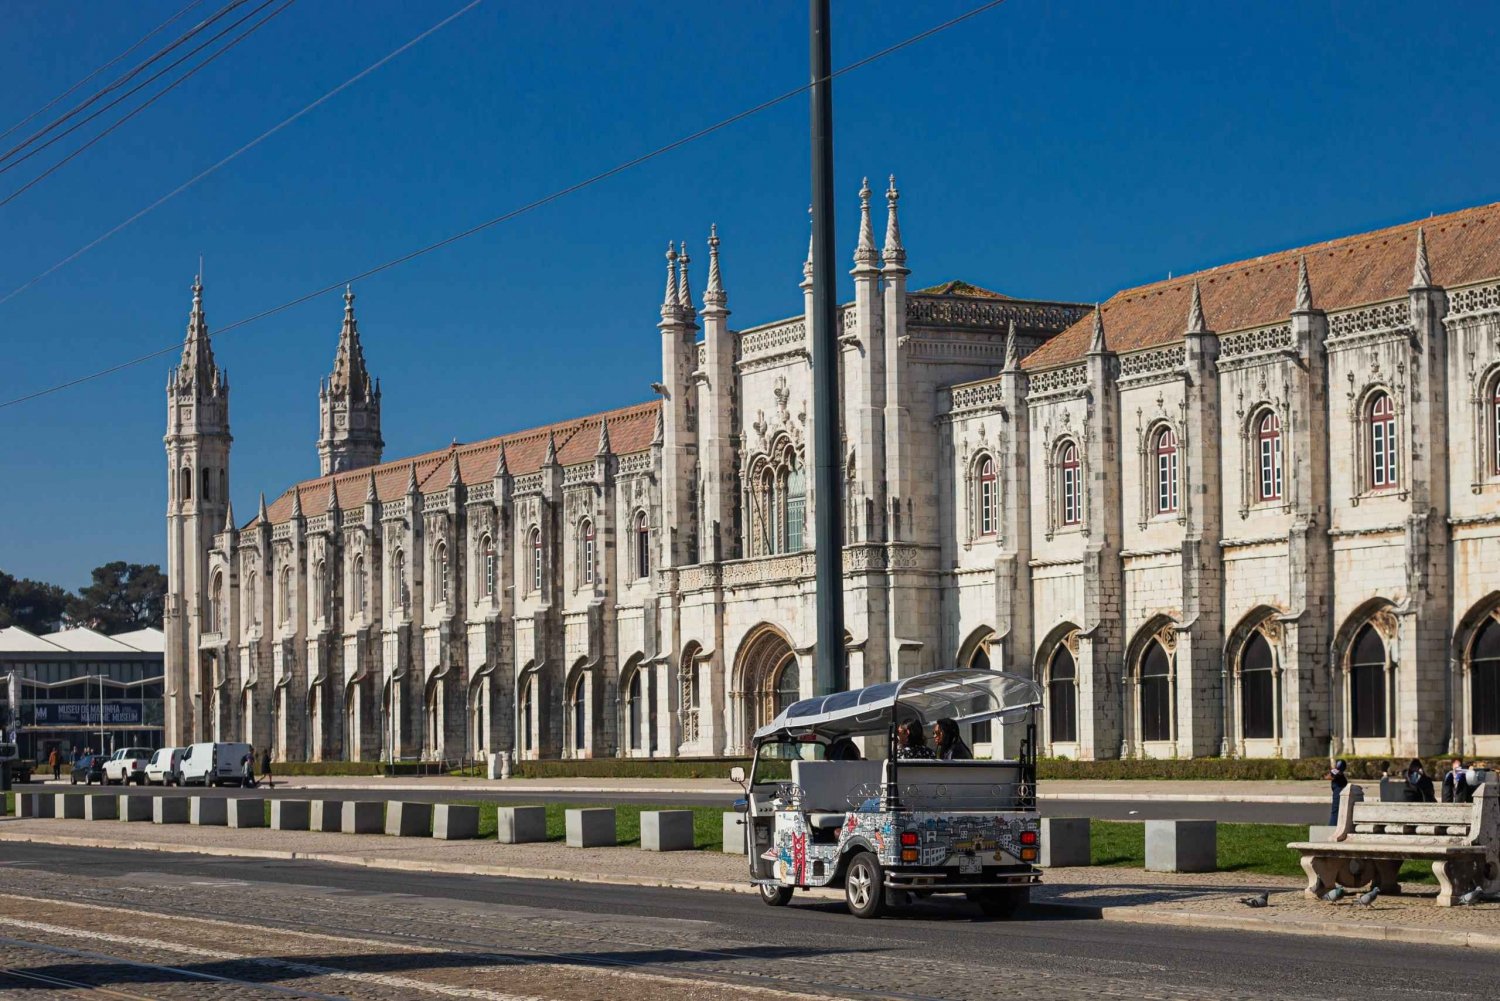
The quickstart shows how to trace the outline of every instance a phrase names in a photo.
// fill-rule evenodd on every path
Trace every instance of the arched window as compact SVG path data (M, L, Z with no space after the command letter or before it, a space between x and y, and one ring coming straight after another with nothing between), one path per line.
M433 604L449 601L449 564L447 547L445 543L439 542L435 549L434 563L437 574L437 582L438 586L433 597Z
M1371 400L1367 409L1369 433L1371 486L1376 489L1392 488L1399 484L1398 438L1395 409L1392 399L1387 393L1379 392Z
M1243 736L1248 739L1274 738L1275 734L1275 693L1273 652L1264 635L1258 630L1251 633L1240 654L1240 699Z
M1077 738L1077 673L1075 659L1067 643L1063 642L1058 644L1052 655L1049 665L1047 686L1049 735L1052 742L1075 742Z
M793 455L790 470L786 477L785 526L783 534L785 552L797 552L803 549L806 497L806 482L804 470Z
M1143 741L1167 741L1172 739L1171 694L1171 658L1159 640L1151 639L1141 662L1140 677L1140 701L1141 733Z
M395 589L398 595L400 606L405 611L409 606L409 590L406 571L406 562L403 550L398 549L393 560L393 569L395 577ZM361 588L361 608L363 608L363 592Z
M579 578L584 585L593 585L595 578L595 533L591 519L583 519L579 529Z
M1356 634L1349 656L1351 731L1353 737L1387 737L1387 651L1385 641L1371 623L1366 623Z
M789 657L776 677L774 684L774 713L778 715L789 706L800 699L800 665L795 657Z
M1477 632L1470 651L1471 703L1471 732L1476 735L1500 735L1500 623L1490 616Z
M249 613L248 617L254 626L259 626L261 621L258 588L258 574L253 570L247 575L245 595L249 608Z
M569 700L570 704L573 738L573 747L576 752L586 749L587 725L587 676L581 673L575 680Z
M977 670L991 670L991 661L988 652L988 642L981 642L975 646L974 650L970 657L967 668Z
M1178 467L1178 440L1174 430L1165 426L1154 436L1153 443L1156 471L1156 494L1155 509L1157 514L1177 512L1179 506Z
M364 555L357 555L354 560L353 571L353 583L357 596L357 607L362 613L368 609L369 603L367 573ZM398 560L400 555L398 551Z
M192 499L192 491L193 479L190 467L184 466L181 471L180 480L180 500L186 501Z
M543 579L543 558L541 533L538 527L533 527L530 536L530 544L532 556L532 590L539 593L542 587Z
M490 536L486 535L482 539L480 548L483 555L484 579L484 594L488 597L494 597L496 582L497 558L493 542Z
M211 470L206 467L201 470L202 480L202 485L200 498L206 501L211 500Z
M284 567L280 576L279 600L280 604L280 621L284 624L291 622L291 610L292 598L291 591L292 571L290 567Z
M227 617L224 613L223 574L215 574L211 590L211 596L208 608L208 620L206 632L217 632L227 627Z
M645 511L640 511L635 518L636 566L636 575L639 580L650 576L651 559L650 544L650 535L648 517Z
M326 589L325 585L326 569L326 561L320 560L317 564L313 581L313 608L317 610L319 615L326 617Z
M1081 520L1081 473L1078 449L1074 442L1064 442L1059 451L1058 466L1060 503L1059 520L1062 525L1079 525Z
M522 750L528 752L533 749L533 706L534 674L527 674L523 680L521 692L520 718L521 730L521 742Z
M996 466L992 457L985 455L978 465L978 528L980 536L995 534L997 530L997 483Z
M1492 383L1489 404L1489 419L1491 471L1492 475L1500 475L1500 378L1496 378Z
M639 751L644 747L644 728L645 708L643 694L642 672L637 668L631 675L627 690L627 715L628 741L630 749Z
M1283 491L1283 479L1282 458L1283 450L1280 418L1273 410L1265 410L1255 422L1258 452L1258 500L1269 501L1281 499Z

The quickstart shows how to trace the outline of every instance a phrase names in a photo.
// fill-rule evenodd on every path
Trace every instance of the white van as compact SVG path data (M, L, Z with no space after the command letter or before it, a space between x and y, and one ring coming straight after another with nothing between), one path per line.
M244 786L248 775L253 774L253 764L248 767L246 763L252 752L251 745L243 743L197 743L189 746L183 753L178 765L178 779L182 786L195 785L214 786L225 785Z
M146 765L145 774L145 783L165 786L178 784L178 768L186 747L165 747L156 751Z

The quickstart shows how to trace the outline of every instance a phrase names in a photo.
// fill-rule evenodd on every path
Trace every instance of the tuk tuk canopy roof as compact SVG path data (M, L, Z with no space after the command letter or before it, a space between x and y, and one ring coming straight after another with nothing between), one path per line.
M829 738L886 731L897 718L914 717L925 723L947 717L963 724L1023 715L1041 703L1042 688L1031 680L1009 673L956 668L798 701L753 735L756 743L780 736L797 738L811 733Z

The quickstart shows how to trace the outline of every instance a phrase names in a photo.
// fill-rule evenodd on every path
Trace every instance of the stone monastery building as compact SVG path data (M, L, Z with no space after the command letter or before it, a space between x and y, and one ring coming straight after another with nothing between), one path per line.
M847 684L852 687L956 664L1019 671L1044 683L1043 753L1066 757L1500 754L1500 205L1479 207L1121 291L1101 306L1011 298L958 282L910 291L892 181L883 249L876 248L866 187L853 268L855 299L842 310ZM293 485L241 525L229 509L229 382L214 362L198 283L181 360L167 383L169 593L166 617L167 740L246 739L284 759L466 758L507 749L526 757L741 755L754 728L811 689L814 624L810 395L808 327L803 316L733 329L717 236L710 235L704 295L693 298L688 247L667 254L658 399L541 428L383 462L379 385L370 378L349 293L332 373L320 388L319 477Z

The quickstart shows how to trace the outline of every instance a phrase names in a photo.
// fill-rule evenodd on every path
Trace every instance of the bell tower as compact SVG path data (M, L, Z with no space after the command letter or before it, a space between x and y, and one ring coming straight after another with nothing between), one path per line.
M346 287L344 317L332 373L319 382L320 431L318 445L321 476L380 464L384 444L380 433L380 409L381 391L378 381L372 381L366 366L353 309L354 293Z
M168 743L183 744L207 738L218 680L202 669L200 640L207 625L208 553L227 516L231 438L228 418L229 398L228 373L215 365L203 306L201 277L195 277L190 315L180 363L170 372L166 387L167 425L164 441L167 459L168 587L164 616L165 650L165 736Z

